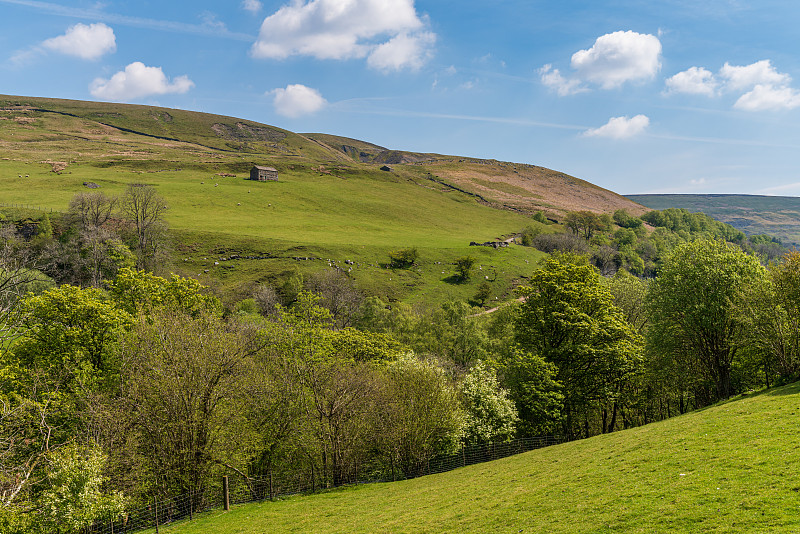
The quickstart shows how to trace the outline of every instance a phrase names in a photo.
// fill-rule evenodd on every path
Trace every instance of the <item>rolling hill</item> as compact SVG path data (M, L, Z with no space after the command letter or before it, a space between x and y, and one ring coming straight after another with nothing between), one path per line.
M344 265L364 289L392 300L467 299L475 287L447 282L454 259L469 254L476 257L481 267L492 274L495 297L504 298L541 254L518 246L496 251L468 245L471 241L482 242L508 237L534 224L529 215L541 210L556 220L569 210L612 211L621 207L638 214L645 209L628 199L574 177L537 166L453 156L404 152L361 141L324 134L301 134L243 119L154 107L0 95L0 202L63 212L74 194L87 191L85 184L95 184L107 195L121 194L129 183L154 184L169 207L166 217L175 237L173 271L219 288L232 299L244 297L256 283L275 282L296 273L307 274L327 267ZM384 269L388 251L404 247L418 247L421 258L415 270L395 271ZM268 165L280 170L279 182L261 183L245 180L253 164Z
M734 227L749 235L766 234L777 237L787 245L800 245L800 198L775 196L715 194L699 195L680 194L682 195L627 195L628 198L651 209L660 210L671 208L683 208L693 212L702 212L718 220Z
M265 532L352 533L365 532L457 532L461 533L510 532L586 533L611 532L648 533L796 532L800 527L800 491L795 468L800 460L795 431L800 405L800 383L736 399L722 404L646 426L541 449L513 457L407 481L347 488L320 494L234 507L230 512L214 511L199 519L163 529L164 533L187 534L206 532L247 534Z

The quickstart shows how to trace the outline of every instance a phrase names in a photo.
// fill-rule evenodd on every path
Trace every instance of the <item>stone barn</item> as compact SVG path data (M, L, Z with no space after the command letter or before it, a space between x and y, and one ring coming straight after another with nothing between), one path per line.
M271 167L259 166L253 166L250 172L250 179L258 181L278 181L278 173L277 169Z

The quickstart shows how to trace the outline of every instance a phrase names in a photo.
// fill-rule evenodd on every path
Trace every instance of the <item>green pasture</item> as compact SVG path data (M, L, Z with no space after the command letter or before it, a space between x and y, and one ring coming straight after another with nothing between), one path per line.
M280 285L282 281L298 273L307 278L319 271L338 267L348 273L365 294L378 296L391 301L400 300L431 305L449 300L469 300L475 294L480 283L487 280L493 290L487 305L512 298L513 289L527 278L544 254L532 248L515 246L497 250L485 247L418 247L419 257L413 268L390 269L388 252L394 248L381 245L347 245L301 244L285 241L187 231L174 233L177 243L172 268L176 273L198 279L203 284L215 287L230 300L246 298L257 283ZM454 280L455 259L467 255L474 257L476 262L472 277L466 281Z
M65 211L73 195L96 190L110 196L122 194L130 182L154 185L169 207L165 217L171 231L174 253L168 269L214 287L227 302L246 297L256 283L279 283L297 273L307 276L325 268L344 267L366 293L396 300L434 304L450 299L469 300L481 281L488 280L493 288L491 300L507 298L515 286L529 274L542 254L532 249L519 247L499 250L468 246L471 241L483 242L510 236L536 223L523 214L487 207L473 197L428 179L427 168L416 165L391 165L391 171L380 171L380 165L362 164L343 152L320 143L347 144L366 150L379 149L368 143L318 134L301 135L229 117L142 106L0 96L0 206L28 206L46 211ZM416 246L421 259L411 269L387 269L388 251ZM478 259L474 276L467 282L454 283L452 262L466 254ZM272 165L280 171L279 182L247 181L252 164ZM232 255L266 257L270 259L228 259ZM67 166L54 173L53 162L64 162ZM97 183L100 189L87 189L85 182Z
M235 177L221 177L210 171L170 170L166 164L163 171L141 173L125 169L99 168L92 165L73 165L60 175L54 173L44 164L12 164L0 162L0 197L3 203L18 203L38 205L46 209L65 210L74 194L90 191L82 183L95 182L106 195L121 195L128 183L143 183L155 186L170 208L166 215L170 227L176 230L202 230L215 233L243 235L289 241L300 244L377 245L392 247L410 246L455 247L515 233L531 222L525 216L480 205L472 198L457 192L445 193L415 185L405 180L368 176L349 178L289 171L281 174L279 182L257 182L246 180L244 172Z
M491 300L508 298L512 290L533 268L542 254L533 249L514 246L502 249L468 246L471 241L483 242L514 234L526 226L539 224L524 215L482 206L474 198L455 191L445 192L416 184L410 177L414 170L364 172L358 169L335 176L312 171L300 165L281 174L279 182L255 182L246 179L248 173L239 173L234 177L218 176L216 170L176 170L182 162L149 162L150 171L131 170L127 164L100 168L95 164L73 164L60 174L53 173L49 164L0 161L0 201L5 205L28 205L46 210L65 211L74 194L97 190L109 195L121 195L130 182L154 185L169 207L165 217L172 231L175 252L170 269L184 276L192 276L213 287L228 301L247 297L256 283L278 283L297 272L307 275L336 266L346 269L365 292L393 300L440 302L451 299L466 300L473 296L480 282L487 279L494 288ZM415 246L421 252L417 265L408 269L387 269L388 251ZM479 260L471 280L458 284L452 279L454 259L468 254ZM239 259L228 261L230 255L271 257L257 260ZM101 189L87 190L83 182L97 183ZM294 260L298 257L311 257L315 260Z
M800 528L800 450L796 425L800 412L800 383L744 397L659 423L530 452L526 454L409 481L352 487L315 495L294 497L279 501L236 506L229 512L213 511L193 521L161 528L172 534L244 534L270 532L327 533L419 532L500 533L656 533L730 533L797 532Z

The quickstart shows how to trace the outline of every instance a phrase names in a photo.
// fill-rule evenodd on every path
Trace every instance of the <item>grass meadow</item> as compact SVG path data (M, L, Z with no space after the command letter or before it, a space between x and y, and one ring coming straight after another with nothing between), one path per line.
M345 488L314 495L232 507L231 512L212 511L192 521L161 528L169 534L252 534L268 532L327 533L424 532L497 533L632 533L677 532L686 533L797 532L800 528L800 444L797 421L800 414L800 383L741 397L716 406L646 426L529 452L518 456L408 481Z
M505 299L533 268L542 254L530 248L514 247L499 250L469 246L470 241L488 241L514 233L526 226L539 224L524 215L485 207L463 193L441 191L416 185L393 173L339 177L303 169L282 173L279 182L254 182L246 179L246 172L227 178L210 171L162 169L145 173L124 167L101 168L90 164L73 164L60 174L53 173L49 164L0 161L0 197L4 204L32 205L47 210L64 211L73 195L88 191L83 182L96 182L105 195L121 195L129 182L154 185L169 207L166 218L172 232L175 251L171 270L217 288L228 301L245 297L256 283L276 283L296 272L307 275L334 265L347 268L364 291L393 300L423 301L465 300L475 293L478 282L488 279L495 289L492 298ZM414 269L386 269L389 250L416 246L421 257ZM455 258L467 255L477 258L479 267L470 281L459 284L450 283ZM219 261L233 255L271 257L267 260ZM314 257L314 261L296 261L294 257Z

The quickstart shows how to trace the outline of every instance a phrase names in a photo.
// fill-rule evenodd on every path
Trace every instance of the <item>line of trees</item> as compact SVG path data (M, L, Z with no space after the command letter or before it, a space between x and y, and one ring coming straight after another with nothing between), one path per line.
M800 253L790 251L764 267L745 240L737 244L691 232L674 238L658 257L650 278L633 276L620 265L613 277L604 277L594 255L554 250L517 291L522 299L485 316L461 301L422 310L362 295L346 272L325 271L305 280L296 275L279 287L259 286L251 298L228 310L198 282L176 276L160 277L144 269L152 259L153 233L141 240L134 220L119 215L116 201L100 197L75 197L67 223L39 224L40 234L27 241L9 229L1 235L0 316L5 334L0 360L0 532L78 532L96 521L117 518L152 494L202 493L220 473L237 472L247 479L303 476L321 488L348 483L366 470L392 480L419 474L431 458L460 446L555 433L574 439L650 423L757 388L796 379L800 369ZM34 268L56 243L65 245L75 238L83 263L65 261L55 281ZM117 260L114 246L95 252L74 228L111 230L116 224L128 228L112 235L130 252L128 263ZM570 235L590 244L610 231L596 228ZM611 218L621 229L644 228L618 212ZM672 229L656 230L641 236L639 243L656 235L677 236Z
M4 532L77 532L96 521L123 517L125 505L139 504L155 492L166 495L189 492L200 497L215 476L232 471L253 479L296 474L313 477L316 487L337 486L354 480L364 468L393 479L419 475L433 456L452 452L463 443L485 443L512 437L517 417L514 405L486 366L459 375L430 359L417 356L388 335L336 327L331 312L319 305L319 296L303 291L290 311L280 307L271 320L239 321L234 315L224 319L222 305L194 281L174 276L168 279L124 267L103 289L65 285L22 298L20 334L3 353L0 369L0 400L4 408L0 426L0 529ZM62 497L56 504L49 500L54 493Z
M765 235L749 236L727 224L717 221L702 213L692 213L682 208L670 208L662 211L654 210L636 217L621 209L610 215L584 211L567 212L563 220L564 232L542 232L546 225L536 225L526 228L521 232L522 244L535 247L545 252L569 252L588 256L592 264L598 268L603 275L610 276L621 268L639 277L651 278L657 275L663 262L672 249L680 244L700 239L709 240L722 240L733 244L765 263L776 260L788 251L778 239Z

